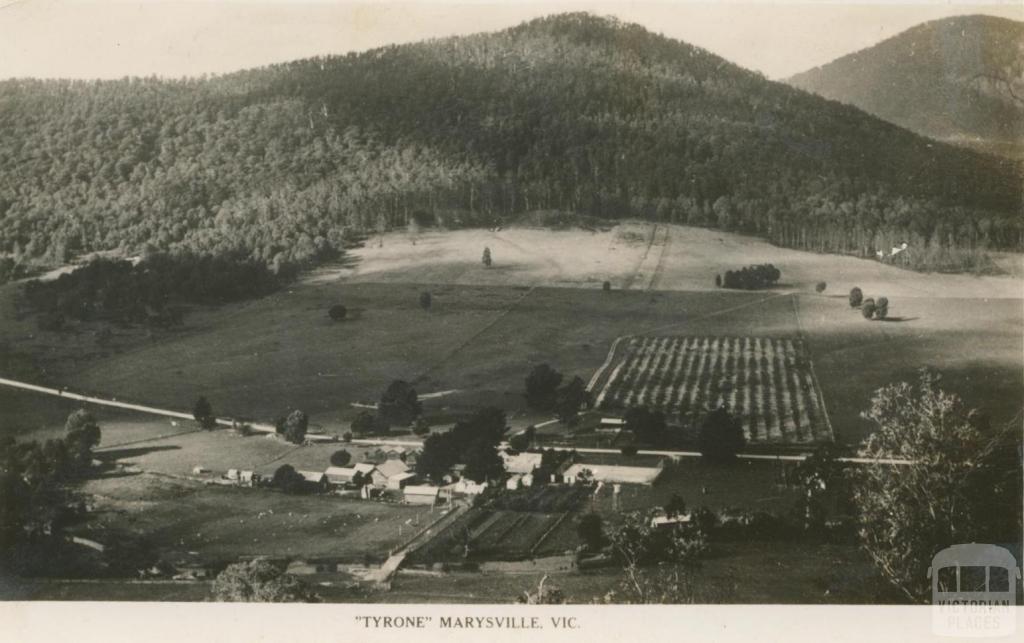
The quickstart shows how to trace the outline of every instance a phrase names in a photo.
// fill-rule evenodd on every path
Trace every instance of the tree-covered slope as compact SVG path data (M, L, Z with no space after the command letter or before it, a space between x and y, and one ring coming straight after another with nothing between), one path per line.
M1020 242L1021 170L1015 163L935 143L857 110L769 81L698 48L607 19L572 13L536 20L502 32L383 48L364 53L299 61L207 79L82 82L19 80L0 85L0 252L59 261L84 250L143 246L209 252L231 252L269 262L312 262L340 248L346 232L406 224L413 215L451 225L482 223L534 210L561 209L610 218L636 217L709 225L761 234L781 243L820 249L866 251L884 236L912 236L923 241L1012 245Z
M956 17L924 23L868 48L790 78L788 82L796 87L861 108L870 113L929 137L966 144L1003 153L1021 153L1024 136L1024 23L990 16L975 15Z

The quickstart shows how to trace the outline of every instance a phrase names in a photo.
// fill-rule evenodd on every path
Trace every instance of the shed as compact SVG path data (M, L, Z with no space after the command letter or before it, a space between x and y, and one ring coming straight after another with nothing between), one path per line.
M239 469L229 469L226 474L226 479L237 481L239 478Z
M355 467L341 467L331 466L326 469L324 474L327 478L329 486L342 486L352 483L358 471Z
M247 470L242 470L238 472L238 482L241 484L245 484L251 486L260 483L261 476L253 471Z
M431 505L436 504L439 494L440 488L433 486L419 486L411 485L405 487L403 496L405 503L423 505Z

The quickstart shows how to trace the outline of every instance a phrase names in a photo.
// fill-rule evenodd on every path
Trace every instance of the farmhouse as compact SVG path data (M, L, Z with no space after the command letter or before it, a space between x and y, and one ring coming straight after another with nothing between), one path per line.
M504 467L507 472L513 474L527 474L531 473L540 466L542 458L542 454L538 453L519 453L512 455L504 451L500 453L504 463Z
M564 472L563 481L567 484L572 484L579 480L590 479L598 482L611 483L653 484L663 471L662 467L642 467L611 465L583 464L573 464ZM589 472L589 476L583 472Z
M379 464L371 474L372 484L376 487L390 487L390 481L399 476L403 476L409 471L409 467L403 461L396 459L392 459Z
M440 488L433 486L406 486L404 489L404 501L409 504L426 505L432 505L436 504L440 492Z

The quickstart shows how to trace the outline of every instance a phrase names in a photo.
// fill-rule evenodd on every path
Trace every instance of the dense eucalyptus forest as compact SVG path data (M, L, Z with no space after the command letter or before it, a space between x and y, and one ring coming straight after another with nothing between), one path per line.
M540 19L497 33L458 37L288 63L211 78L172 80L136 77L115 81L9 80L0 85L0 253L20 263L60 263L91 250L156 250L252 259L274 268L306 265L331 257L362 232L407 225L413 217L448 227L486 224L545 209L613 219L636 217L752 233L797 248L865 254L901 238L938 248L1018 248L1022 241L1021 164L932 141L840 104L776 83L703 50L611 19L569 14Z

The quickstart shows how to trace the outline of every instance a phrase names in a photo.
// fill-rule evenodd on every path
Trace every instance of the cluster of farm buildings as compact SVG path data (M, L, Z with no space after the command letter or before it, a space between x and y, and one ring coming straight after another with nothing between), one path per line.
M464 464L454 465L438 484L426 484L414 470L418 451L397 447L377 452L381 458L378 462L367 461L343 467L330 466L321 471L304 469L295 471L304 479L307 493L328 493L351 498L395 500L409 504L431 505L441 502L450 502L452 498L478 495L490 486L488 482L475 482L463 476ZM506 475L502 483L505 489L512 490L532 486L538 482L549 484L603 483L614 484L653 484L663 471L663 462L654 467L608 465L579 462L577 457L569 456L542 481L538 480L542 459L542 453L518 452L504 449L501 454ZM192 468L192 476L211 484L250 487L271 487L273 476L252 470L230 469L219 475L201 465Z

